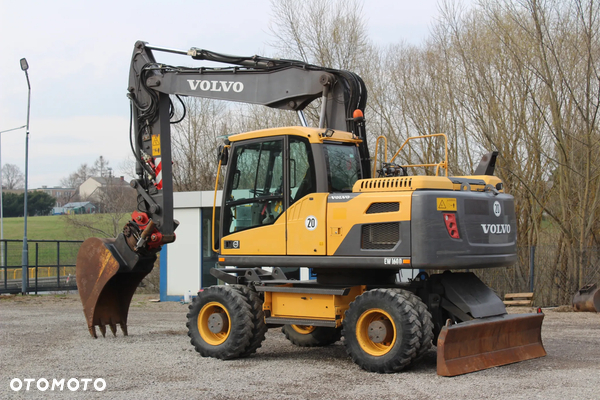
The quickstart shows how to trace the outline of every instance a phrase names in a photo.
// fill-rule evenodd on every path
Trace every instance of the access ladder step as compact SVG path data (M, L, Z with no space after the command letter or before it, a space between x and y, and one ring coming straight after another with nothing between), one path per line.
M267 324L297 325L306 326L314 326L329 327L336 328L336 321L326 320L308 319L294 318L272 317L268 317L264 319Z

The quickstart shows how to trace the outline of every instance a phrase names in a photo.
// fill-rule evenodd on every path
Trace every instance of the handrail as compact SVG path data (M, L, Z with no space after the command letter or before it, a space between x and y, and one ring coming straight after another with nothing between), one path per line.
M390 161L392 164L396 158L405 146L410 140L421 139L433 137L443 136L445 141L445 160L438 163L418 164L410 164L403 167L436 167L436 177L439 173L439 168L444 168L446 178L448 175L448 142L447 135L443 133L438 133L436 134L424 135L418 136L408 137L399 149L395 154Z
M379 145L379 141L380 139L384 139L384 163L387 163L387 148L388 146L387 137L381 135L377 137L375 146L375 150L373 168L373 172L372 176L374 177L376 176L377 166L378 151Z
M215 228L216 206L216 202L218 187L220 172L221 174L222 158L219 156L219 160L215 182L214 194L213 203L212 217L211 228L212 232L211 233L212 241L211 245L213 252L218 253L219 252L215 245L214 235L215 233ZM229 144L223 147L223 150L230 148Z

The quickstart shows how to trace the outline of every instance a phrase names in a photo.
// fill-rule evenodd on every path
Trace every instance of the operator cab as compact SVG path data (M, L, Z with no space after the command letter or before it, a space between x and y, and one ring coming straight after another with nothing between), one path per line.
M221 237L247 229L273 224L292 205L309 194L316 193L352 192L353 184L362 177L360 158L357 142L350 133L334 131L327 137L321 135L322 129L290 127L251 132L230 137L231 145L226 181L224 190Z

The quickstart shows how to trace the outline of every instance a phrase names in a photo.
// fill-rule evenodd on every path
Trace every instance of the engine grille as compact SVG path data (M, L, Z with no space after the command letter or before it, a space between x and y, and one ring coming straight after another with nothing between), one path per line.
M412 190L412 177L403 177L401 178L395 177L393 178L378 178L366 179L358 181L361 191L379 191L387 189L392 190L407 189Z
M366 212L366 214L373 214L380 213L395 212L399 211L400 206L399 202L382 202L380 203L374 203L370 205Z
M393 249L400 240L400 235L399 222L393 222L391 223L369 224L362 226L362 232L361 249Z

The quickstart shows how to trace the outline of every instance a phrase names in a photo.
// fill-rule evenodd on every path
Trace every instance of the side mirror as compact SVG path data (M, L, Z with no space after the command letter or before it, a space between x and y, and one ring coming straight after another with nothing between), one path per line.
M228 147L223 146L225 145L220 145L218 149L218 159L221 163L221 166L226 166L228 162L229 154Z

